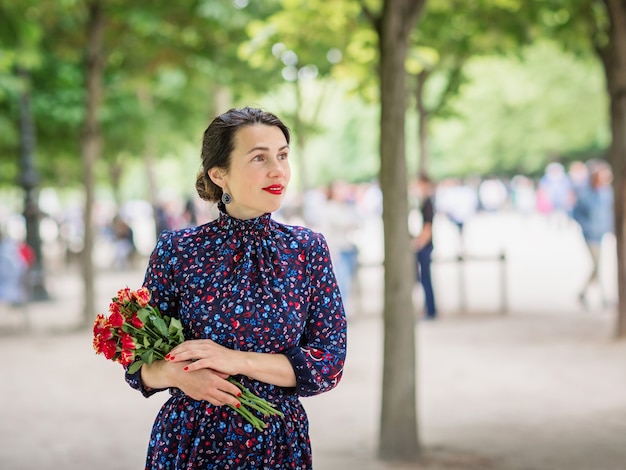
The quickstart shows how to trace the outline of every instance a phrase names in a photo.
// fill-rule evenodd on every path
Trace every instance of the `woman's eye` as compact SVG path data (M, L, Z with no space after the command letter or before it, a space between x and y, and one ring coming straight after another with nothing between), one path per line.
M279 154L279 159L284 160L286 160L288 158L288 154L286 153L281 153L283 154Z
M263 161L264 158L263 155L258 155L253 158L253 161Z

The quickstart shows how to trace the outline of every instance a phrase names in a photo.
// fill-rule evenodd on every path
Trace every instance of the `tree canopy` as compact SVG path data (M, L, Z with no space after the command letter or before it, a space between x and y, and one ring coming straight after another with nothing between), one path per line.
M305 156L311 186L339 178L360 182L378 177L375 37L359 20L359 2L344 0L329 6L328 2L276 1L271 2L187 1L174 3L110 2L107 11L105 100L101 114L105 142L104 157L97 170L99 184L110 186L112 172L127 173L142 161L148 144L157 159L187 158L209 118L228 105L259 103L285 116L306 139ZM414 73L416 66L432 68L424 99L432 113L429 133L430 169L438 179L451 175L537 173L552 159L585 158L603 153L608 141L607 104L601 69L579 38L567 52L553 45L549 39L523 47L532 31L530 13L523 16L526 23L506 20L519 2L478 2L473 10L451 1L429 3L412 39L407 70ZM31 72L33 109L37 130L36 162L45 184L75 185L81 181L76 163L84 94L82 73L82 2L53 2L32 0L20 2L1 1L2 20L0 72L0 152L0 185L13 187L19 179L17 97L23 84L14 72L17 64L26 65ZM407 163L412 172L419 160L415 109L408 108ZM300 78L302 102L296 107L295 92L288 89ZM463 71L447 96L442 94L461 65ZM559 22L559 14L541 13L543 22Z

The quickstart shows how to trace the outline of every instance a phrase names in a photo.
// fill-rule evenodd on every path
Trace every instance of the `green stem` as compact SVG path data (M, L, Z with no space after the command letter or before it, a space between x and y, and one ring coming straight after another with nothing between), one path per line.
M141 329L134 326L131 323L127 322L125 323L134 331L141 334L146 335L155 340L162 339L163 341L167 341L167 338L164 338L158 331L152 330L146 322Z
M264 422L253 415L249 410L244 407L236 408L238 407L228 404L228 406L239 414L251 424L255 429L262 431L268 426Z
M265 416L269 416L273 413L270 413L265 409L253 402L253 401L242 398L244 397L239 397L239 400L242 405L247 406L256 410L263 414Z
M250 405L265 415L278 415L282 417L285 415L273 406L273 405L264 399L254 394L248 389L244 386L235 380L231 378L227 379L232 383L236 385L242 392L242 396L240 398L252 403L254 406Z
M275 415L284 416L283 413L266 401L257 397L253 398L245 397L246 402L252 403L258 410L264 414L269 415Z

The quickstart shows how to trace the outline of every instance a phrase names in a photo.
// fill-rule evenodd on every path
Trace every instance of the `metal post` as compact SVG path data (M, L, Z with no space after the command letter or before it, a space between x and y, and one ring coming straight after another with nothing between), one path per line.
M457 256L457 278L458 282L459 304L459 309L461 313L466 313L466 299L465 276L465 256L461 254Z
M506 256L504 252L502 252L499 257L500 263L500 283L501 305L501 313L503 314L507 312L508 306L508 294L506 272Z

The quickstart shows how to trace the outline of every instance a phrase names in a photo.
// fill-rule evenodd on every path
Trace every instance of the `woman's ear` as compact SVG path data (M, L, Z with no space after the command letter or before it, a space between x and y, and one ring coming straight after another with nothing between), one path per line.
M225 183L224 180L222 172L219 168L215 167L214 167L210 169L209 169L207 173L209 177L213 182L214 183L220 187L223 188Z

